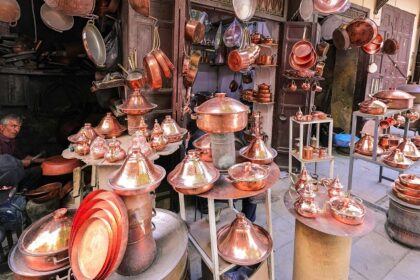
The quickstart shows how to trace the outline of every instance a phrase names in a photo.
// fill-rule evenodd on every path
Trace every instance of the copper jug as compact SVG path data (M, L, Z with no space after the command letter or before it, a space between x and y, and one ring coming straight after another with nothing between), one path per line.
M303 190L300 194L300 196L298 199L294 204L295 211L300 215L305 217L308 218L316 218L320 210L316 204L315 201L316 194L314 193L312 185L310 183L306 183L304 187L303 186Z
M107 152L105 153L104 157L106 161L113 163L113 162L117 162L122 160L126 157L126 153L122 147L121 146L121 142L115 138L114 136L109 144L108 143L109 148Z
M155 122L153 130L152 130L150 143L152 148L156 151L160 151L164 149L166 146L168 142L168 141L165 136L164 137L163 131L159 124L157 120L155 120Z
M106 141L103 136L98 136L93 141L90 147L91 152L90 153L93 159L99 159L104 157L106 152L107 152L108 148Z

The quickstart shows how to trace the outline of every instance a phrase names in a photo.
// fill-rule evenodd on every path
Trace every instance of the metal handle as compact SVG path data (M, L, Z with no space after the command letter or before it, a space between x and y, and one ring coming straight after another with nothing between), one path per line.
M61 259L56 258L58 257L53 257L52 260L54 264L59 264L61 263L69 260L69 256L63 258Z

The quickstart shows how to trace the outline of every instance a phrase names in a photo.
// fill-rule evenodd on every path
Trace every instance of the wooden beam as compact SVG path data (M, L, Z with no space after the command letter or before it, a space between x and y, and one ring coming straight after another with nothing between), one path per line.
M376 2L374 10L374 14L378 14L379 10L390 0L376 0Z

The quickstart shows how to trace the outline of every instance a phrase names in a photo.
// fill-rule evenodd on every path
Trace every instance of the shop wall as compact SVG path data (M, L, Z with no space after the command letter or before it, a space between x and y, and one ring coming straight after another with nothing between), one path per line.
M408 70L408 75L414 75L414 69L416 60L416 56L420 34L419 30L420 0L389 0L387 4L416 15L416 16L413 28L413 35L411 44L409 65ZM370 17L380 26L381 13L381 9L378 14L374 15L374 11L376 0L351 0L352 3L365 7L370 9Z

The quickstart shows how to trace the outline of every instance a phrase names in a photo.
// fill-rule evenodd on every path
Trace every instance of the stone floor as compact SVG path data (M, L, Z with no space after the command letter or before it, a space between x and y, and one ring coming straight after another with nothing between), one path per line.
M379 205L382 209L373 209L376 217L376 225L373 231L364 236L353 239L350 273L349 279L358 280L413 280L420 279L420 252L406 247L390 239L385 231L384 224L386 220L386 210L388 206L387 192L391 189L391 182L387 181L378 182L379 167L371 163L357 160L354 166L353 189L352 193L362 198L369 203ZM294 237L294 219L285 207L283 201L283 196L288 188L288 178L283 178L273 189L273 224L275 255L275 275L277 280L292 280ZM345 186L347 184L349 157L336 154L335 166L334 171ZM192 280L200 279L201 275L200 255L190 246L190 256ZM265 225L265 210L262 204L257 209L257 224ZM328 163L324 163L319 166L318 172L321 177L328 176ZM385 168L384 175L395 179L398 173ZM193 221L194 210L191 206L188 210L188 220ZM420 166L413 166L409 172L420 173ZM313 165L307 168L313 172ZM236 207L241 209L237 202Z

